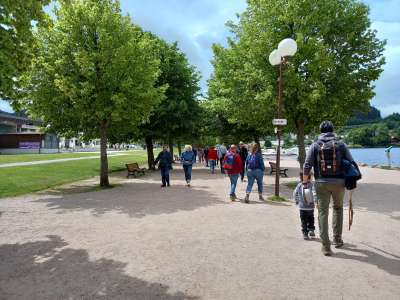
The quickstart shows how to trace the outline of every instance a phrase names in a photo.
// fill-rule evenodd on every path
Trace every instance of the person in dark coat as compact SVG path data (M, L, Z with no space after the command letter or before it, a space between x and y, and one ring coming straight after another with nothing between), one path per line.
M165 145L164 147L163 145L163 151L160 152L157 157L155 161L155 164L159 163L158 164L158 168L160 169L162 182L161 188L162 187L170 186L170 184L169 172L172 168L172 164L173 160L172 156L169 150L169 147Z
M208 155L209 149L207 146L204 150L204 155L205 163L206 167L209 167Z
M241 173L240 174L241 178L241 182L245 181L244 180L245 172L246 171L245 164L248 154L247 144L246 146L242 141L239 145L239 154L241 158L242 164L243 164Z

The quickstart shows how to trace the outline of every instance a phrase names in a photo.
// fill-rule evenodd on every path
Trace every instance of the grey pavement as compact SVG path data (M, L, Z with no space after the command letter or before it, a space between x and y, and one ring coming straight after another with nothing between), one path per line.
M0 168L17 167L24 166L28 166L46 164L57 163L64 162L81 160L92 159L98 159L101 157L98 155L94 156L88 156L73 158L66 158L58 159L46 160L36 161L24 162L10 163L0 164ZM108 154L108 157L118 156L127 155L122 153L117 153L115 154Z
M335 250L333 257L323 257L318 239L307 241L302 240L298 210L292 202L283 203L259 202L256 192L251 195L251 203L230 202L227 196L228 178L218 173L213 175L203 168L194 169L192 187L186 187L180 165L174 167L171 188L160 189L159 173L155 172L136 179L125 179L126 172L112 175L111 182L118 185L114 188L101 191L90 188L98 178L77 183L81 189L83 183L88 185L88 192L76 192L74 184L64 189L0 200L0 299L241 299L400 299L400 183L397 171L363 168L364 177L354 195L355 215L351 232L347 228L347 208L345 212L344 248ZM282 178L283 183L293 181L298 173L296 162L283 161L292 178ZM273 177L265 176L266 195L273 193ZM238 196L243 199L246 183L239 183ZM282 193L289 198L291 191L282 184Z

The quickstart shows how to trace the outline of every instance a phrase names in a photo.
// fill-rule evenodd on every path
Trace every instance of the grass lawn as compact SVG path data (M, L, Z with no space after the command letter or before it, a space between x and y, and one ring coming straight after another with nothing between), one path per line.
M88 160L71 161L67 162L28 166L0 168L0 198L3 197L13 196L41 190L59 185L92 177L99 174L99 159L86 159ZM128 155L109 157L109 167L110 171L114 171L125 170L125 163L136 162L143 165L147 160L147 156L145 151L140 150L136 151L125 152Z
M98 153L56 153L52 154L27 154L5 155L0 155L0 164L16 163L21 162L29 162L33 161L50 160L54 159L75 158L89 156L95 156L100 154Z

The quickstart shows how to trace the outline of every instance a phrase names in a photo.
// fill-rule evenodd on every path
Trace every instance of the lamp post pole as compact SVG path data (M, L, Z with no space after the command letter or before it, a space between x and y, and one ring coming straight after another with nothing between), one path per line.
M277 126L277 132L278 144L276 156L276 167L275 188L275 196L279 198L280 190L279 186L280 182L280 167L281 145L281 134L283 130L283 127L279 126ZM278 93L278 111L277 115L278 119L281 119L282 115L283 107L283 68L285 61L285 57L281 58L281 62L279 65L279 72Z
M271 65L279 67L278 97L278 104L277 119L273 119L273 123L276 127L276 132L278 140L278 145L276 153L276 166L275 189L275 196L279 197L280 168L281 148L281 138L283 130L283 126L287 125L287 119L282 119L282 113L284 109L283 94L283 69L288 57L293 56L297 51L297 45L296 41L290 38L288 38L283 40L279 43L278 48L272 51L269 56L269 61Z

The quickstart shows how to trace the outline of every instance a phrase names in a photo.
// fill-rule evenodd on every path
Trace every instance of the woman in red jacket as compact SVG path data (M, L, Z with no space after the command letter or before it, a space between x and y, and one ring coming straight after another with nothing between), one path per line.
M238 180L240 173L242 170L243 166L242 161L240 156L237 152L237 146L232 144L227 154L225 155L223 168L224 168L230 179L230 197L231 201L235 201L237 198L235 193Z
M213 175L215 171L216 161L218 159L217 150L216 151L215 147L210 147L208 151L208 160L210 167L211 172Z

